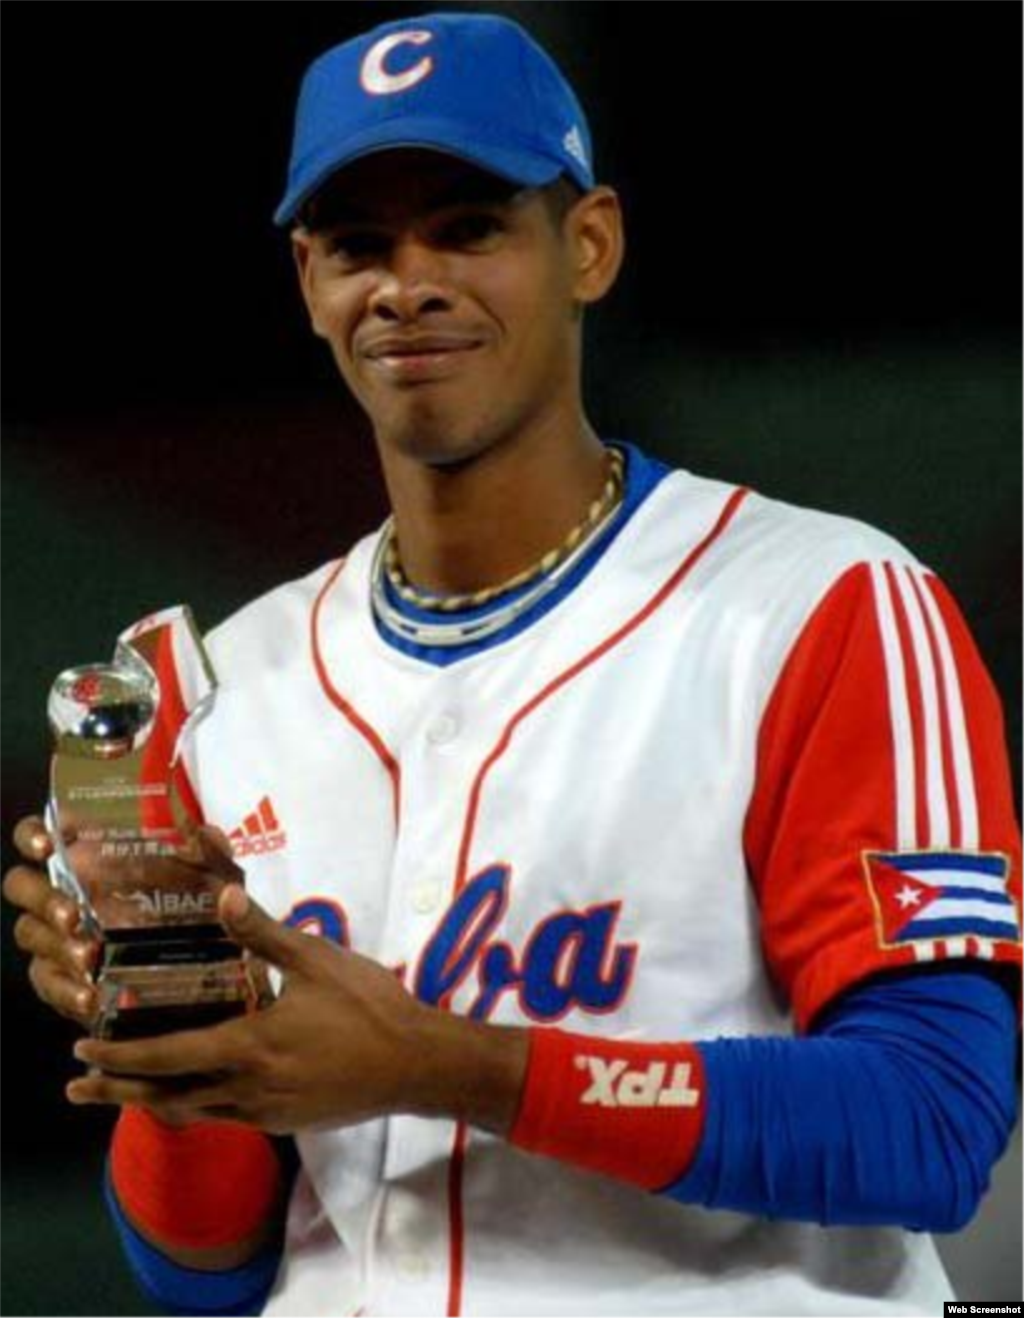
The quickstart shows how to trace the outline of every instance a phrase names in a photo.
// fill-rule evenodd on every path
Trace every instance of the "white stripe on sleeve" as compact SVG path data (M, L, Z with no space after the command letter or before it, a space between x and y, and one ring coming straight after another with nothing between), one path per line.
M917 572L916 578L924 604L938 647L950 729L961 832L959 845L964 851L977 850L979 843L978 813L974 777L960 686L952 649L940 611L934 598L928 576Z
M910 569L897 566L894 571L908 621L921 693L924 718L927 805L930 835L923 844L938 848L950 846L949 815L944 778L938 695L934 662L920 606L911 581Z
M915 758L903 659L888 584L883 566L874 562L870 567L885 661L892 735L896 793L896 847L901 850L914 850L916 845Z

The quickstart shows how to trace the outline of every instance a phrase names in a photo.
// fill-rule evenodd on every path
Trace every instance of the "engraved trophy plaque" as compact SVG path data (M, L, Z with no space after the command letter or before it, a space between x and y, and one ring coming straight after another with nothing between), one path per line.
M212 706L217 682L188 607L178 606L148 617L120 636L111 663L82 665L59 674L49 694L48 717L55 742L46 822L55 848L49 864L51 881L79 904L84 932L100 940L100 955L94 975L100 1002L92 1033L105 1038L131 1038L205 1025L240 1014L256 1004L253 966L240 948L228 938L216 917L217 892L225 880L241 881L242 873L226 856L213 867L191 862L178 854L200 816L186 770L186 750L196 726Z

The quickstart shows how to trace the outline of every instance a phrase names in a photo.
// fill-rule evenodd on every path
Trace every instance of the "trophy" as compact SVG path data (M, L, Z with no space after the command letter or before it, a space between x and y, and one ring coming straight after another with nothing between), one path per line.
M100 1038L132 1038L210 1024L243 1013L257 1004L256 966L226 934L216 918L217 893L225 881L240 882L243 873L227 855L191 857L186 846L200 818L188 774L185 754L196 727L212 706L218 684L188 607L180 606L149 616L119 637L112 662L74 667L58 675L49 695L48 716L55 742L46 822L54 848L49 864L51 882L78 902L84 932L100 941L100 956L94 976L100 1002L92 1032Z

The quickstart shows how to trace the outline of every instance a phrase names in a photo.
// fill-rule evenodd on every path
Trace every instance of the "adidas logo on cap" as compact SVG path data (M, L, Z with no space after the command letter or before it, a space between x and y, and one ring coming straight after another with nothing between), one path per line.
M567 152L583 165L586 170L590 168L583 139L578 127L574 126L563 138L563 145Z

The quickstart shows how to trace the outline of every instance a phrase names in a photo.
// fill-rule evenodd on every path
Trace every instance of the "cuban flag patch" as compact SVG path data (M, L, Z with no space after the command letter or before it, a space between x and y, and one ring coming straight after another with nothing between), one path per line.
M924 852L864 853L867 877L877 916L879 940L883 947L893 947L925 940L949 940L961 946L968 937L981 947L963 947L985 955L985 945L994 940L1019 940L1020 922L1017 908L1008 891L1009 863L1005 856L995 853Z

